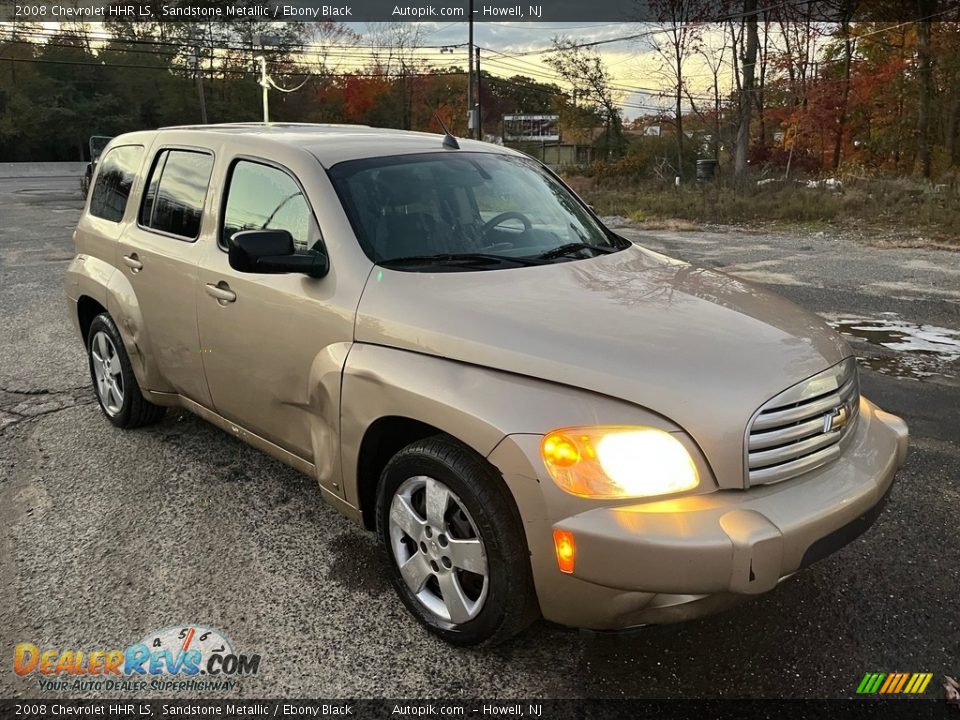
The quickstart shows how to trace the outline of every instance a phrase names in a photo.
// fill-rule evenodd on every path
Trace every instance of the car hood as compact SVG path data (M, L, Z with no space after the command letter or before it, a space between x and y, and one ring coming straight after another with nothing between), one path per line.
M841 361L852 352L839 335L814 316L782 298L736 278L663 256L636 245L619 252L590 259L539 266L478 272L418 273L376 268L366 286L358 309L356 340L420 352L582 388L628 401L662 415L684 428L702 448L721 487L743 487L743 445L747 422L763 403L786 388Z

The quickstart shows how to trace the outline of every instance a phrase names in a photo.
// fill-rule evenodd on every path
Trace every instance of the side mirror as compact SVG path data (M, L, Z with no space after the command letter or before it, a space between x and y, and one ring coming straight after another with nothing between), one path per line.
M269 274L288 273L301 273L317 278L325 276L329 270L329 260L323 251L313 250L297 253L291 235L287 230L248 230L235 233L227 240L229 264L232 268L240 272Z

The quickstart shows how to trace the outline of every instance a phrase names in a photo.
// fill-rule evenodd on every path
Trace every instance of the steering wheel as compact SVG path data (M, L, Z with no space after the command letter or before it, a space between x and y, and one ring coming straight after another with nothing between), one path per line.
M485 223L480 230L481 237L485 236L495 227L509 219L518 219L523 225L523 231L526 232L532 228L532 224L528 217L522 213L515 211L508 211L497 215Z

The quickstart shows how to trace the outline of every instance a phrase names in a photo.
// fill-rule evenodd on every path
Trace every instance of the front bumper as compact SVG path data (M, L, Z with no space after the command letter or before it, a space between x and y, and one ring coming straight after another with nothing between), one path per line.
M862 398L861 415L854 435L841 457L826 466L783 483L740 490L723 490L668 500L589 508L582 512L554 517L550 507L570 507L568 502L550 502L558 490L544 473L539 457L539 436L519 435L507 437L489 458L503 471L525 519L535 581L544 617L563 624L595 629L618 629L641 624L682 620L714 612L775 587L783 578L850 542L874 521L906 456L907 430L905 423ZM572 532L576 542L576 561L573 575L559 573L551 540L554 527ZM536 494L529 489L533 476L541 481Z

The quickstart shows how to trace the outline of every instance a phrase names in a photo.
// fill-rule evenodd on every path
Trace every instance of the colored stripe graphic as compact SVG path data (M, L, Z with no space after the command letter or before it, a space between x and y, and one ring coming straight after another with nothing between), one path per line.
M866 673L861 680L856 689L856 694L923 694L933 677L933 673L897 673Z
M887 675L883 673L866 673L860 683L856 692L860 694L870 694L874 693L878 690L880 683Z
M898 680L899 674L897 673L893 673L888 676L886 680L881 687L879 691L881 694L885 694L889 692L892 686L895 685L897 678Z
M922 679L923 674L915 673L910 678L903 690L903 692L909 694L913 692L915 688L919 685Z

